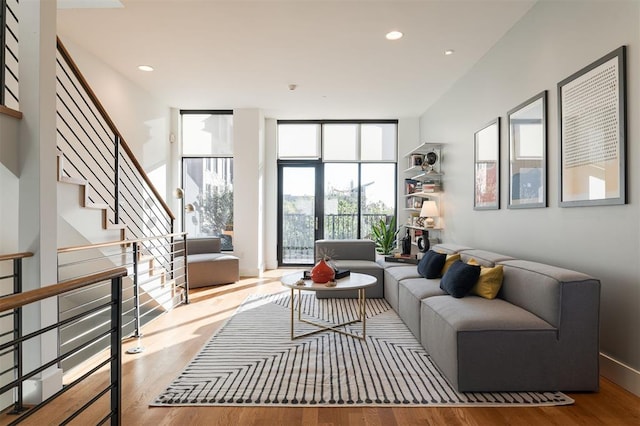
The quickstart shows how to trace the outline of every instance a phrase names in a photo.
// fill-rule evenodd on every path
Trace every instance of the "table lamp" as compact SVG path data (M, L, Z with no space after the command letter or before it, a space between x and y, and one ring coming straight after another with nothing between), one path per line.
M422 207L420 213L420 217L426 217L425 223L427 228L434 228L434 217L439 217L439 213L438 208L435 201L428 200L423 202Z

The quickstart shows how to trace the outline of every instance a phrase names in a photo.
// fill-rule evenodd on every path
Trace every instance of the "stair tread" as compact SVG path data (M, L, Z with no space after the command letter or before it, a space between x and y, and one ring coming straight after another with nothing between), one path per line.
M87 202L83 207L93 209L101 209L105 210L109 208L108 204L102 203Z
M89 183L85 180L80 178L75 178L67 176L60 176L58 180L59 182L72 184L81 185L86 185Z

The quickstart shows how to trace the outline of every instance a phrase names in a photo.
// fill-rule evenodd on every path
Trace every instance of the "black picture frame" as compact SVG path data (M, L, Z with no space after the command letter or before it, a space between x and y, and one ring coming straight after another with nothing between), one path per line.
M500 116L485 125L474 134L474 210L496 210L500 208Z
M537 94L514 108L507 113L507 118L509 134L509 209L538 208L547 207L547 94L546 90Z
M626 46L621 46L608 54L558 83L559 140L560 144L560 180L559 203L560 207L571 207L626 204Z

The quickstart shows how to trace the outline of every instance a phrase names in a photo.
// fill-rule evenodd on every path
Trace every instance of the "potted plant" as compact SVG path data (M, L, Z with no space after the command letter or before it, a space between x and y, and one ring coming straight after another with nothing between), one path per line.
M388 224L385 219L381 219L378 223L373 223L371 234L376 246L376 251L381 254L386 255L391 254L396 244L396 237L398 233L398 229L396 229L396 222L395 217L391 217Z

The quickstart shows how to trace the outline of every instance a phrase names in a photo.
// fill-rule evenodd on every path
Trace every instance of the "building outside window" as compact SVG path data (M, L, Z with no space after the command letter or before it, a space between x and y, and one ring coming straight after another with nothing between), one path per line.
M233 116L231 111L196 111L182 110L181 114L182 134L182 187L184 191L183 203L185 210L183 216L183 230L188 232L188 238L200 238L213 236L222 238L222 250L233 250Z

